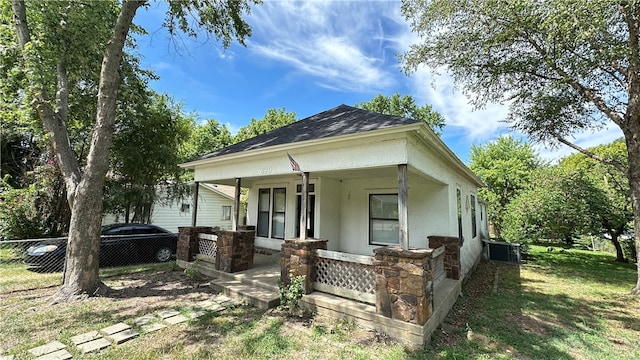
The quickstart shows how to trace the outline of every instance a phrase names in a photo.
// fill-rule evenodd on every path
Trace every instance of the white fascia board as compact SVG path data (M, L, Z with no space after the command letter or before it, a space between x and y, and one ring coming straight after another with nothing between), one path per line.
M321 145L330 144L338 142L346 142L358 139L363 139L380 135L398 133L421 129L423 123L412 124L390 128L374 130L352 134L331 137L284 144L238 152L226 155L218 156L206 159L196 160L178 165L182 168L191 169L204 165L211 164L218 162L233 160L239 160L259 154L264 155L285 150L291 152L296 149L308 147L316 145Z
M444 158L447 162L455 167L480 187L486 187L482 180L475 175L455 154L433 131L426 123L422 123L422 129L417 131L418 136L426 145L434 150Z

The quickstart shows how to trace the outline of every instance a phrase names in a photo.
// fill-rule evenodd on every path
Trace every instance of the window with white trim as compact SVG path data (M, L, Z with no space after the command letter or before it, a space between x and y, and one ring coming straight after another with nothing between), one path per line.
M284 239L285 229L285 221L286 199L286 188L273 188L272 217L272 222L271 237L274 238Z
M476 212L476 198L474 194L470 195L470 199L471 205L470 203L471 211L471 226L472 238L476 238L477 234Z
M398 208L398 194L369 194L369 243L373 245L390 245L399 244L399 231Z
M222 220L231 220L231 209L232 207L228 205L223 205L222 208Z
M257 230L256 235L262 237L269 237L269 227L270 207L271 189L259 189L258 204Z
M262 237L266 237L284 239L285 231L286 192L286 188L266 188L259 189L258 200L258 211L256 235Z
M462 202L461 191L460 189L456 189L457 214L458 220L458 230L460 242L462 245L464 240L463 236L462 217Z

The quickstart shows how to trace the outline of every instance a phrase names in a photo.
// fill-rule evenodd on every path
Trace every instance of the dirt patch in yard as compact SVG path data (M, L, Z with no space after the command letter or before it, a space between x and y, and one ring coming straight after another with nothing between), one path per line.
M491 293L493 284L496 279L496 273L498 266L495 262L482 261L464 286L462 294L445 319L443 323L434 333L431 344L435 349L446 346L449 347L454 347L459 343L463 341L467 342L468 325L471 319L471 315L484 305L484 300Z

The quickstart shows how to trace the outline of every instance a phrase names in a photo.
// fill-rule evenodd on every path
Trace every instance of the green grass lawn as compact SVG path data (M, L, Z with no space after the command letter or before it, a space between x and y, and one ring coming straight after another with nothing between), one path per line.
M0 263L0 294L4 294L45 288L58 286L62 284L64 274L60 271L52 272L44 272L28 268L28 266L19 262L9 262L7 263ZM100 278L107 278L124 274L130 274L147 271L170 268L174 266L174 262L167 263L154 263L100 268Z
M550 253L546 247L530 246L530 260L519 268L505 264L482 264L473 278L484 278L483 285L473 280L463 288L464 299L457 303L448 320L453 330L453 334L437 333L431 348L425 354L428 358L461 359L640 359L640 298L628 295L636 280L636 268L634 264L618 264L612 254L579 250L563 250L555 247ZM467 339L467 328L472 331Z
M546 247L531 246L529 261L521 266L483 262L463 288L463 294L441 328L436 330L430 346L423 350L413 350L376 333L360 329L353 324L319 317L308 319L290 319L279 313L241 306L209 314L185 324L172 326L91 355L73 352L74 358L121 359L445 359L640 359L640 299L627 295L637 279L633 264L617 264L611 254L574 250L548 252ZM48 305L47 298L56 288L0 294L0 328L4 337L0 347L0 354L13 354L26 359L26 349L55 340L68 344L71 336L130 319L167 306L186 310L198 296L208 296L210 289L187 277L180 271L167 268L140 268L132 274L123 276L122 269L114 269L105 282L117 290L115 295L70 304Z

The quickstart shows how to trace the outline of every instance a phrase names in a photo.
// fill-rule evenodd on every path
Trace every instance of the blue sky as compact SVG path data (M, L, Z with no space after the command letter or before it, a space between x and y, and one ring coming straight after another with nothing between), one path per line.
M342 104L352 105L369 100L379 93L412 95L419 105L429 104L444 116L447 124L441 139L467 164L471 144L480 145L493 140L504 134L522 135L511 132L503 122L507 113L507 105L489 104L478 110L469 103L470 99L454 86L451 78L442 70L438 76L423 68L408 77L402 72L396 56L418 41L401 15L399 1L267 1L253 8L247 19L254 33L246 42L246 47L235 44L225 50L221 44L201 39L194 40L185 36L171 39L161 25L164 15L164 3L152 3L148 9L140 9L133 22L145 28L150 34L138 38L138 51L144 67L153 70L161 79L152 83L151 87L184 103L185 110L197 112L201 120L214 118L234 133L253 118L261 119L269 108L283 108L303 118ZM597 133L589 133L575 139L576 144L587 147L610 142L622 135L615 126L609 126ZM567 147L549 149L533 144L540 155L547 160L554 160L570 152Z

